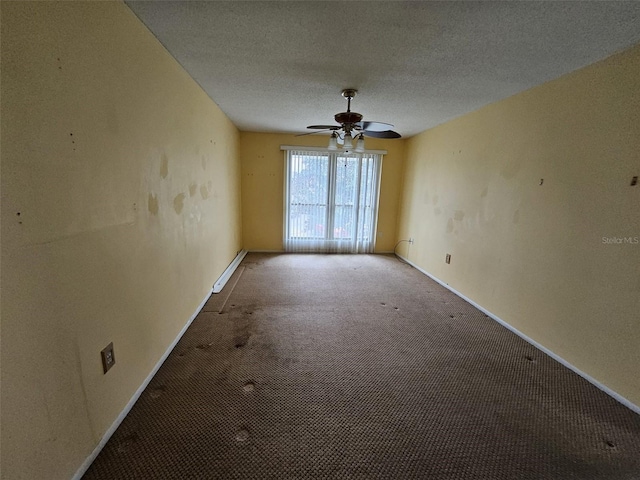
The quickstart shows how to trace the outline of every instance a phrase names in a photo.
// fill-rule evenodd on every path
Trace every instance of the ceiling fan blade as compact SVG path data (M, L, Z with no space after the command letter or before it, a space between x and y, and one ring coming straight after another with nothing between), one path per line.
M299 136L303 136L315 134L327 132L334 129L323 129L325 130L320 130L316 131L308 132L295 135L296 137Z
M379 132L384 131L388 131L390 127L394 126L391 124L381 122L377 122L361 121L356 124L361 130L374 131Z
M381 131L375 131L363 130L362 133L367 136L377 138L385 138L392 139L401 138L401 135L396 132L391 130Z
M337 125L313 125L306 127L309 129L329 130L337 130L343 127Z

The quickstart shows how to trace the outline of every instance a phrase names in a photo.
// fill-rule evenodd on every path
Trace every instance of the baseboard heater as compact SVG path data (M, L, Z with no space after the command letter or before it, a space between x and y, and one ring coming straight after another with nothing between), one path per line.
M241 250L215 283L212 290L214 294L221 292L224 287L237 268L248 252L248 250Z

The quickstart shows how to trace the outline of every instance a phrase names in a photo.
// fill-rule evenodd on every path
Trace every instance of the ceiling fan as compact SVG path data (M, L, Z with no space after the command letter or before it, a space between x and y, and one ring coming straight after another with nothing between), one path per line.
M357 139L355 152L360 153L364 152L364 136L379 138L386 138L390 139L401 138L401 135L389 128L394 126L387 123L363 121L363 115L359 113L350 111L351 100L357 95L357 90L353 89L346 89L342 91L342 96L346 98L348 103L346 112L342 112L335 115L334 118L339 125L311 125L306 128L319 131L311 132L301 135L306 135L328 131L332 131L328 148L330 150L338 150L338 143L344 144L344 149L348 151L353 147L354 134Z

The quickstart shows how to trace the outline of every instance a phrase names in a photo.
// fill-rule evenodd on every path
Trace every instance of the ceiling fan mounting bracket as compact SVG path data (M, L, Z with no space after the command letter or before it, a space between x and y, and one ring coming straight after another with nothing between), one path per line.
M342 91L342 96L348 99L351 99L355 97L357 93L357 90L355 89L345 89L343 90Z

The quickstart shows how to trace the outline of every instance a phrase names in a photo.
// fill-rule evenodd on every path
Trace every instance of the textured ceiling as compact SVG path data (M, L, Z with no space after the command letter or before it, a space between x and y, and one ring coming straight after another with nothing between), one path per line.
M244 131L304 132L306 125L333 123L333 114L346 109L346 102L339 94L344 87L360 90L351 108L363 114L365 120L392 123L403 136L409 136L589 64L640 41L640 2L466 2L262 1L200 2L130 1L126 3L240 129Z

